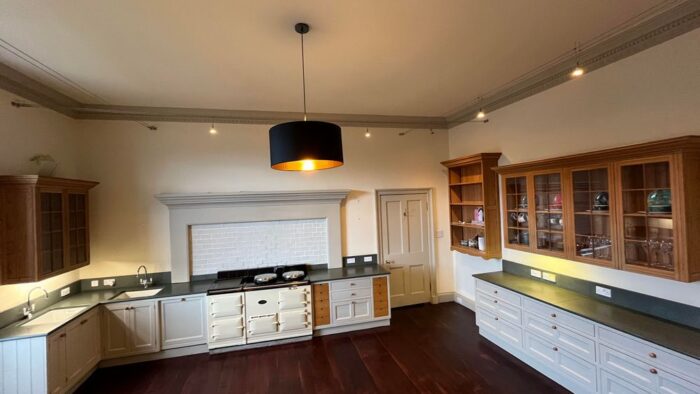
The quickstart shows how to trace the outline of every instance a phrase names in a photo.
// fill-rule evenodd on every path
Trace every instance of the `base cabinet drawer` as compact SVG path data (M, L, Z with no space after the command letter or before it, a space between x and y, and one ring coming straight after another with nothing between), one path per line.
M476 288L484 293L496 298L498 298L511 304L517 306L522 306L522 299L523 297L516 293L502 288L500 287L481 280L477 280Z
M561 348L554 343L530 332L525 331L525 352L532 357L536 359L570 380L578 386L582 392L595 392L597 385L597 369L595 363L591 363L577 356L575 352L570 352L565 349Z
M574 315L543 303L527 298L525 298L523 304L523 309L532 315L568 328L590 337L595 337L595 326L593 322Z
M519 348L522 347L522 329L518 326L506 322L502 319L495 315L477 308L477 323L480 327L490 331L512 345Z
M525 329L535 334L547 339L559 347L575 354L587 361L594 363L596 362L595 351L596 346L594 340L588 338L555 323L538 318L528 313L525 313L524 322Z
M606 344L613 348L619 349L626 353L646 362L652 366L663 369L691 380L695 379L696 383L700 383L700 361L691 360L686 357L674 354L672 352L661 349L644 341L619 332L613 329L605 327L600 327L598 331L598 335L601 342Z
M601 394L650 394L653 392L646 389L638 387L627 381L601 368Z
M330 290L333 292L347 290L351 290L363 288L371 288L371 278L357 278L353 279L341 280L330 282Z
M520 308L504 301L483 293L483 292L477 290L477 304L481 307L496 315L500 318L517 325L521 325L522 321L522 313Z

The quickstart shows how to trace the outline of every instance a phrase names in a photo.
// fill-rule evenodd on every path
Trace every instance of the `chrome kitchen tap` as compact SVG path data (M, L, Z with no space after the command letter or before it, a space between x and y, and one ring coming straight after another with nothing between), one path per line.
M43 291L45 295L44 299L45 298L48 299L49 297L48 293L46 290L39 286L32 288L29 292L27 298L27 306L23 308L23 314L29 319L33 318L32 317L32 313L34 312L35 308L35 304L31 304L31 295L33 291L38 289Z
M136 276L139 283L140 284L144 286L144 289L147 289L149 285L153 284L153 280L151 276L149 276L147 269L145 266L146 265L142 265L138 267ZM140 279L140 274L142 267L144 271L144 277Z

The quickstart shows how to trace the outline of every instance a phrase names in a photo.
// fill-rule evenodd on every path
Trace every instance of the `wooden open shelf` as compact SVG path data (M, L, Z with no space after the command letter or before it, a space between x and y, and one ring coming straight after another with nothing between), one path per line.
M451 250L487 259L501 257L501 246L499 232L500 215L498 201L498 184L496 173L491 169L497 165L501 153L483 153L442 162L444 166L448 168L449 180L450 226ZM476 237L484 237L486 247L484 251L475 248L462 245L460 241L466 241ZM482 209L484 216L483 224L471 223L475 217L477 209Z

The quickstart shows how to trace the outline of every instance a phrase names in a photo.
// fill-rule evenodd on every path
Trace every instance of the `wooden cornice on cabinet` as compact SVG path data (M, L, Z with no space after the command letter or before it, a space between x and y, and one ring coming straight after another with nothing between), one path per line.
M495 167L493 170L502 175L541 170L547 170L566 167L581 166L596 164L607 161L632 159L644 156L648 156L695 151L700 151L700 135L689 135L669 139L614 148L590 152L532 161Z

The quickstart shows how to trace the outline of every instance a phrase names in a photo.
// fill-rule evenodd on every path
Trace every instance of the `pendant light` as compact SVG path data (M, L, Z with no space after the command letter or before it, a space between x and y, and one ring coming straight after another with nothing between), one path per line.
M304 43L304 34L308 33L310 29L307 23L297 23L294 30L300 34L301 40L302 73L303 91L304 115L303 121L294 121L276 125L269 129L270 153L271 167L276 170L291 171L303 171L327 169L343 165L343 158L341 129L338 125L328 122L307 120L305 74Z

